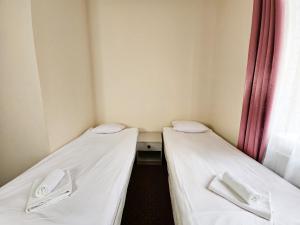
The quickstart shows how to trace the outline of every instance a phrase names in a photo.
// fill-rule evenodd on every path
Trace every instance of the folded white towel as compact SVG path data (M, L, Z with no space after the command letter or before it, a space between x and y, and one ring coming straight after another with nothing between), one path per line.
M238 194L246 203L250 204L252 200L253 201L257 201L260 197L260 196L253 188L248 185L243 183L233 176L227 172L225 172L222 177L222 181L230 188Z
M25 212L28 213L32 212L37 211L45 207L56 203L70 196L72 192L72 182L71 177L69 171L66 171L65 175L64 176L55 189L45 197L36 197L35 192L35 191L37 187L40 182L41 181L37 180L34 181L32 186L31 191L26 207Z
M271 209L271 200L270 193L262 194L260 194L260 198L256 201L252 201L248 204L244 202L242 198L235 192L233 191L224 184L221 177L216 176L211 182L208 187L208 189L228 200L243 209L244 209L261 217L268 220L271 220L271 214L272 216Z
M53 191L62 179L64 177L65 173L63 170L59 169L55 169L45 177L45 178L36 189L35 192L36 197L44 197L48 195L49 193Z

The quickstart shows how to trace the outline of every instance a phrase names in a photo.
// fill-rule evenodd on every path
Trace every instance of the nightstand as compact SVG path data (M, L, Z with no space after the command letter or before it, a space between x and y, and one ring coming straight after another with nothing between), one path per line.
M137 146L137 153L136 158L137 164L162 165L162 136L161 132L140 132L138 137Z

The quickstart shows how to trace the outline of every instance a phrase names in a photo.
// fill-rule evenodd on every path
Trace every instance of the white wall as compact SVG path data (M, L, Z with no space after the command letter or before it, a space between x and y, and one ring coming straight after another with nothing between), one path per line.
M218 4L216 38L214 62L213 84L211 101L212 105L211 112L211 124L213 129L222 136L233 144L237 143L241 114L245 80L247 59L251 25L252 11L252 0L221 0Z
M216 1L196 0L158 1L139 1L125 0L121 1L89 0L89 11L92 51L95 83L97 115L97 122L109 122L116 121L123 122L130 126L138 127L147 130L161 130L162 126L167 126L172 119L191 119L209 122L210 95L213 51L214 46L216 15Z
M45 112L46 122L48 129L50 147L51 151L55 150L76 137L89 127L93 126L95 121L94 104L92 85L91 66L87 25L86 5L84 0L32 0L33 27L40 80L41 81L42 95Z
M29 0L0 0L0 99L0 186L20 173L38 161L48 153L48 143L47 130L45 124L37 66L35 53L31 19L31 5Z

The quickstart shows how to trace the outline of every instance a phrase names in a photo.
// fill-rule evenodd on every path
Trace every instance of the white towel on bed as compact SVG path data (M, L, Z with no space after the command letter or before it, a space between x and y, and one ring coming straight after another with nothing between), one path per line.
M245 184L238 179L227 172L225 172L222 177L222 181L230 188L234 191L248 204L249 204L254 201L258 201L259 200L261 196L251 187L249 185Z
M265 194L261 194L259 199L256 201L252 201L248 204L235 192L226 186L227 185L223 182L221 177L217 176L211 181L211 182L208 187L208 189L221 196L236 205L243 209L244 209L261 217L268 220L271 220L271 202L270 193Z
M59 169L55 169L44 178L44 179L39 185L36 189L35 192L36 197L44 197L46 196L54 190L61 180L64 177L65 173L63 170Z
M53 191L46 196L44 197L36 197L35 192L35 191L38 186L40 182L39 180L35 180L33 183L31 190L26 207L25 212L28 213L32 212L37 211L45 207L56 203L62 200L67 198L71 195L72 191L72 182L71 177L69 171L66 171L64 176L62 179Z

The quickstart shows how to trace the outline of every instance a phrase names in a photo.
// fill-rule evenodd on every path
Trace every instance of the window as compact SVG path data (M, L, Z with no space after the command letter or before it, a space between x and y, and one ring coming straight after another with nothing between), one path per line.
M270 126L270 137L264 162L265 165L292 183L300 187L300 0L286 0L285 18L284 39L280 70L278 76L276 89Z

